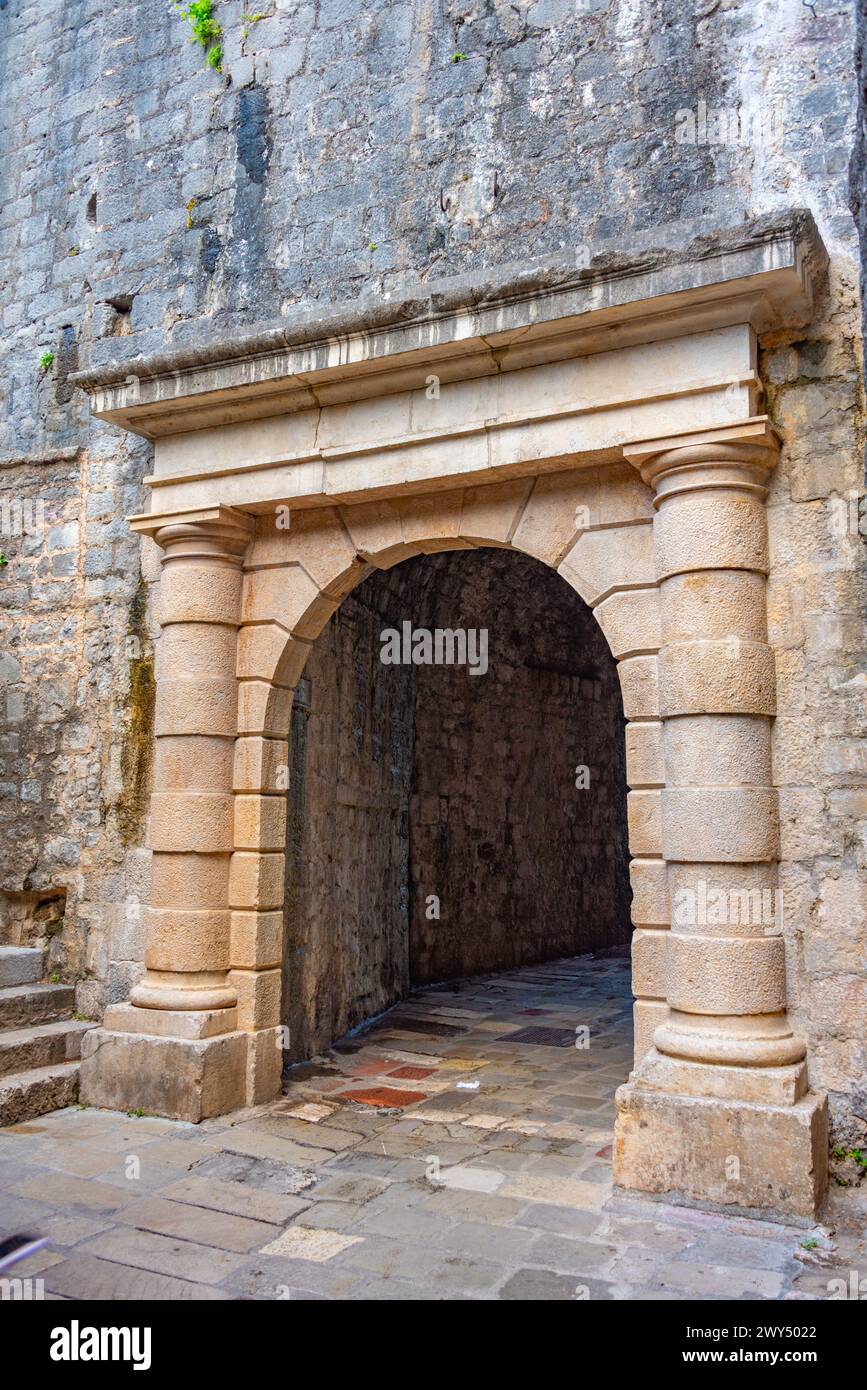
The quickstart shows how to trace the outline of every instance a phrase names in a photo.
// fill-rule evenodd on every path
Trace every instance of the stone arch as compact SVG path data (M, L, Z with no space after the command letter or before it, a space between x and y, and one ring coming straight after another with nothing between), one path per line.
M618 667L625 715L633 948L637 1059L650 1047L654 1028L666 1017L664 957L669 920L665 867L661 852L662 743L656 661L661 639L653 541L651 493L630 467L621 465L606 469L583 469L401 498L293 511L285 528L285 514L259 515L245 558L237 663L238 725L234 769L234 851L230 863L231 979L238 995L238 1026L252 1034L251 1058L262 1060L248 1075L248 1102L264 1099L273 1087L273 1036L279 1031L285 813L292 695L313 642L346 595L374 569L387 569L413 556L449 550L493 547L517 550L544 563L561 575L594 612Z

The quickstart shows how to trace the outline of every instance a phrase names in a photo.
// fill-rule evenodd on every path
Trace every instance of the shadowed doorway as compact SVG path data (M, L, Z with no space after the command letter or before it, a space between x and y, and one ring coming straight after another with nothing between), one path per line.
M630 938L623 711L615 663L591 611L561 577L541 563L517 552L489 548L421 556L369 577L349 595L314 645L292 707L286 875L283 1020L289 1029L289 1060L307 1058L406 995L413 986L624 946ZM468 633L467 664L385 663L390 631L403 635L405 623L411 631Z

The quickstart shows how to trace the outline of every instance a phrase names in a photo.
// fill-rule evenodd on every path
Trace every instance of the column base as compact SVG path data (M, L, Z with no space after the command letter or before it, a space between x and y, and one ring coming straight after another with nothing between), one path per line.
M83 1103L109 1109L139 1109L146 1113L195 1123L246 1105L248 1034L238 1031L220 1033L214 1036L184 1037L127 1031L114 1031L100 1026L83 1035L80 1074L80 1096Z
M143 1008L130 1003L109 1006L106 1010L101 1027L106 1031L195 1040L238 1031L237 1007L206 1010L170 1010Z
M802 1062L785 1066L738 1066L694 1061L665 1055L652 1046L644 1055L633 1073L632 1082L642 1089L689 1097L732 1100L753 1103L789 1106L802 1099L807 1093L808 1086L806 1065Z
M618 1187L751 1211L761 1210L783 1217L813 1218L827 1187L827 1106L825 1097L810 1093L791 1105L669 1094L647 1089L631 1081L618 1089L614 1153L614 1181Z

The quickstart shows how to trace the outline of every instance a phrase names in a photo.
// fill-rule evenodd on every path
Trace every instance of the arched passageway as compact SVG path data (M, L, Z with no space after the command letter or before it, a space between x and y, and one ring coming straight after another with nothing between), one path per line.
M295 693L291 724L283 967L283 1017L291 1060L312 1056L419 985L628 945L630 934L623 705L615 662L591 610L561 577L530 555L484 548L423 555L371 575L349 595L314 643ZM435 633L447 633L437 661ZM459 659L465 633L467 661Z
M811 1087L786 972L786 928L766 930L762 905L782 888L783 821L774 767L771 723L778 714L777 663L766 592L776 568L768 523L783 494L772 478L784 442L760 406L757 333L792 327L809 314L824 262L822 248L799 217L665 262L538 279L511 275L468 297L466 286L298 323L290 330L136 365L121 362L85 377L100 417L157 439L151 510L132 522L162 550L153 779L148 842L153 854L142 979L85 1039L80 1083L86 1101L196 1120L276 1098L280 1084L288 745L291 708L313 644L346 597L375 571L447 550L512 549L554 569L592 609L618 666L626 728L636 1067L618 1092L614 1179L623 1187L751 1208L813 1214L826 1185L827 1100Z

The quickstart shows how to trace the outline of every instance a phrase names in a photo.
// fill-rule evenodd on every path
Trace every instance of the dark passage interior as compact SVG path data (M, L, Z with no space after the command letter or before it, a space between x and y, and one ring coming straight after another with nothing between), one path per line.
M592 613L564 580L540 562L512 551L490 549L424 555L369 577L347 598L315 644L296 695L291 727L286 886L283 1018L289 1029L291 1059L307 1058L405 995L413 985L524 965L628 943L630 934L623 711L615 664ZM472 664L384 664L385 630L402 633L406 622L413 630L473 630L468 649Z

